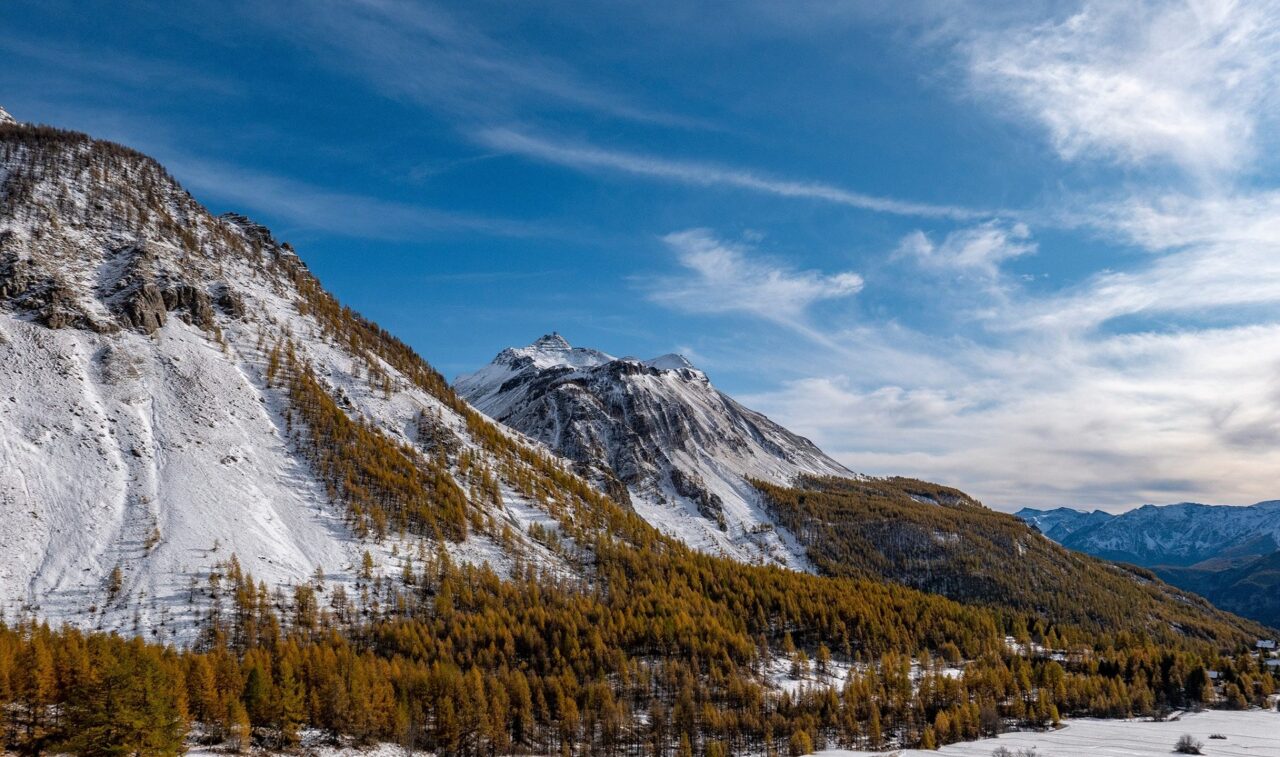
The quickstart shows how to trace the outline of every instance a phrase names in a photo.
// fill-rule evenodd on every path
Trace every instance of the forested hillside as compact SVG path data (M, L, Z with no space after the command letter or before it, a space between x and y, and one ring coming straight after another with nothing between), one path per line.
M1244 558L1233 563L1221 564L1207 563L1188 567L1158 566L1151 569L1164 580L1205 597L1224 610L1276 627L1280 627L1280 550L1260 557Z
M447 754L552 753L802 754L830 743L871 748L936 744L1073 714L1124 716L1211 700L1205 667L1223 671L1231 704L1263 700L1276 682L1239 653L1252 644L1258 626L1166 593L1152 580L1051 549L952 491L916 482L817 482L802 490L765 489L829 575L819 576L706 555L667 535L569 470L569 464L475 412L412 349L329 295L291 249L242 217L213 218L148 157L73 132L1 125L0 329L5 391L25 400L3 405L7 474L75 465L75 477L51 478L4 500L4 517L25 526L4 531L6 625L0 626L0 721L6 745L21 752L176 754L185 735L238 749L293 745L306 727L336 742L394 741ZM43 625L55 610L66 627Z
M1223 625L1262 635L1266 630L1216 609L1209 603L1162 583L1149 571L1114 564L1064 548L1043 537L1017 517L990 510L957 490L911 479L856 480L808 478L791 488L758 483L780 519L807 546L811 559L828 575L879 577L961 601L1004 607L1084 628L1091 634L1105 634L1124 629L1147 629L1161 639L1187 635L1215 639Z
M1275 627L1280 625L1280 598L1273 589L1280 584L1280 551L1276 551L1280 530L1280 501L1267 501L1248 506L1209 505L1194 503L1167 505L1147 505L1114 515L1098 511L1087 513L1063 507L1050 511L1023 509L1017 516L1038 526L1048 537L1071 549L1116 561L1136 564L1149 569L1169 583L1205 597L1218 607Z
M528 568L509 579L430 556L397 580L367 579L355 597L315 582L296 587L289 598L260 586L232 560L209 583L213 606L201 643L185 651L109 635L27 625L0 629L0 700L6 742L24 754L63 749L92 753L105 746L144 754L174 754L194 722L196 739L243 750L253 744L288 749L306 728L321 729L328 738L358 745L383 740L454 754L531 753L802 754L825 745L875 749L898 745L929 746L996 733L1009 725L1046 726L1067 715L1121 717L1218 702L1205 667L1221 673L1221 704L1238 708L1265 701L1277 682L1248 655L1219 657L1211 645L1150 643L1126 634L1117 645L1096 648L1010 617L1018 636L1007 646L990 613L880 583L818 578L771 568L748 568L689 552L668 556L638 550L604 548L599 582L559 581ZM779 693L766 683L770 660L780 653L807 683L794 693ZM1057 643L1074 650L1064 656L1036 652L1040 643Z

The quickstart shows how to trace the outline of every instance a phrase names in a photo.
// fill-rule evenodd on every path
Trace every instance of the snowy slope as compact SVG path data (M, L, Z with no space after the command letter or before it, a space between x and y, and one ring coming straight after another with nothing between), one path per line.
M716 389L703 373L678 354L649 359L617 358L597 350L572 347L560 334L549 334L526 347L505 349L485 368L457 378L453 387L478 409L498 421L548 445L559 454L577 462L588 475L614 491L624 487L635 510L650 523L697 548L749 561L766 561L804 569L810 566L792 537L773 521L748 479L788 483L801 474L854 476L806 439L792 433Z
M104 628L151 630L162 637L189 635L211 572L234 555L255 578L277 586L304 582L320 568L327 583L352 582L364 551L369 550L382 570L394 574L412 546L397 536L380 543L355 538L341 503L332 501L299 447L302 432L287 421L288 395L267 380L269 352L279 343L291 343L345 413L406 446L418 444L418 419L425 417L484 462L459 412L381 358L377 345L359 344L318 317L296 282L312 280L294 251L242 216L213 217L151 160L125 148L49 128L0 124L0 521L0 610L9 618L22 614ZM522 556L555 567L558 559L523 536L529 523L554 524L542 507L505 489L500 502L475 503L496 526L448 547L458 561L488 561L501 571L513 558L493 535L509 523ZM118 566L123 581L113 592L110 576Z

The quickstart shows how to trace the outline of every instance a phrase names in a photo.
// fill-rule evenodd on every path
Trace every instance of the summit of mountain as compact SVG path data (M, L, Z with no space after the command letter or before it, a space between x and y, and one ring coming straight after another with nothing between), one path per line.
M723 393L683 355L667 354L648 360L615 357L601 350L571 346L563 336L552 332L526 346L502 349L489 365L455 379L454 386L461 396L491 418L540 442L577 464L579 471L625 501L652 524L698 548L748 561L765 561L802 569L810 567L802 549L766 510L753 479L786 485L803 476L857 476L807 440Z

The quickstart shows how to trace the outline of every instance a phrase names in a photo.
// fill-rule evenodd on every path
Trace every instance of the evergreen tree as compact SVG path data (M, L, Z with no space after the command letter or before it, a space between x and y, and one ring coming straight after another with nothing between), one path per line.
M792 733L788 743L789 753L792 757L800 757L814 752L812 740L808 732L802 729L797 729Z
M161 658L158 648L145 646L139 638L120 649L99 649L96 664L100 674L76 688L67 701L66 737L57 748L88 757L113 757L127 755L139 757L161 757L183 753L187 725L183 699L173 696L182 689L175 665Z
M53 716L51 710L55 704L58 692L52 653L46 639L47 629L32 630L29 642L24 645L16 666L16 697L20 707L15 721L20 731L18 742L19 751L31 754L40 754L50 736L50 728Z

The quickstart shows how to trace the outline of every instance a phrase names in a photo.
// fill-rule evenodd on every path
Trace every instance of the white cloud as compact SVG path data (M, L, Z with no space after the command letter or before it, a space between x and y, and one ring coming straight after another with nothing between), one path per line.
M1272 322L1280 309L1280 191L1195 196L1177 195L1137 196L1089 209L1094 229L1118 243L1149 252L1126 270L1102 270L1077 286L1036 300L1024 300L1009 314L1008 321L1013 328L1093 329L1116 318L1135 315L1146 316L1212 317L1216 322Z
M955 206L925 204L870 195L823 183L763 176L749 170L706 163L673 160L649 155L603 149L590 145L550 141L508 129L493 128L479 131L475 137L487 147L527 156L552 163L582 169L604 169L698 186L722 186L782 197L814 200L866 210L897 215L968 220L989 216L993 213Z
M744 397L744 401L809 437L855 470L876 474L912 475L956 485L1001 508L1059 505L1121 507L1147 502L1198 501L1245 503L1276 497L1273 479L1258 473L1280 467L1280 326L1271 325L1182 333L1128 335L1089 340L1052 340L1030 337L992 349L934 340L939 359L952 363L952 370L896 377L904 384L867 384L858 370L788 383L776 391Z
M902 239L894 255L916 259L922 267L970 274L989 279L997 278L999 267L1004 261L1035 252L1036 244L1030 241L1030 229L1023 223L1006 224L996 221L990 221L981 225L949 232L941 243L934 243L924 232L917 230Z
M813 271L797 271L751 257L749 248L718 239L706 229L693 229L667 235L662 240L676 252L679 263L691 273L687 276L663 278L652 283L649 293L650 300L685 312L711 314L745 314L780 324L825 343L828 339L807 324L808 309L817 302L848 297L860 292L865 282L857 273L845 272L829 275Z
M971 310L972 290L931 286L929 305L947 316L911 329L893 321L864 321L856 330L838 331L817 319L809 328L829 333L831 344L794 360L808 367L809 375L742 399L818 442L853 469L875 474L906 474L956 485L999 507L1072 505L1122 508L1146 502L1198 501L1248 503L1277 496L1269 471L1280 469L1280 219L1280 191L1246 191L1195 196L1136 190L1128 199L1081 209L1089 230L1133 250L1123 270L1102 270L1063 290L1028 289L1000 275L1000 263L1035 250L1028 228L991 222L950 232L939 241L918 231L904 238L895 254L917 260L922 267L1003 281L999 297L983 296L983 311Z
M974 35L968 46L970 76L978 91L1004 96L1015 109L1036 119L1047 129L1056 150L1066 159L1103 158L1134 164L1164 159L1203 175L1238 168L1254 153L1257 122L1271 104L1275 65L1280 54L1280 11L1273 2L1240 3L1229 0L1201 0L1157 2L1107 2L1087 2L1081 10L1062 21L1043 23L1018 30L1000 29Z
M871 323L838 338L841 358L810 358L817 374L746 399L829 449L853 469L878 474L907 474L957 485L1000 507L1067 505L1121 507L1142 503L1188 500L1246 503L1277 496L1271 478L1258 473L1280 467L1280 229L1274 221L1280 194L1258 193L1231 197L1132 199L1099 209L1096 230L1140 248L1127 271L1100 271L1074 287L1048 294L1010 285L981 313L965 311L966 293L942 288L931 289L937 307L954 318L905 333L899 324ZM920 233L909 236L898 250L930 265L997 273L999 261L1006 259L997 225L957 230L937 244ZM1142 319L1123 328L1102 328L1127 316ZM1009 234L1017 245L1029 244L1027 233ZM875 356L850 364L847 355Z
M1280 305L1280 248L1209 245L1161 257L1151 264L1133 271L1098 273L1084 286L1022 306L1013 321L1014 327L1049 327L1074 330L1091 329L1117 318L1134 315L1171 315L1256 320L1259 316L1244 309Z
M1118 233L1124 240L1153 252L1163 252L1195 245L1224 244L1246 246L1268 245L1280 247L1280 191L1271 190L1236 193L1221 193L1200 197L1177 194L1160 195L1152 198L1136 196L1114 203L1093 208L1094 223Z

